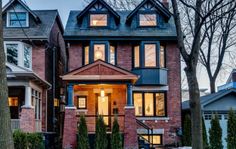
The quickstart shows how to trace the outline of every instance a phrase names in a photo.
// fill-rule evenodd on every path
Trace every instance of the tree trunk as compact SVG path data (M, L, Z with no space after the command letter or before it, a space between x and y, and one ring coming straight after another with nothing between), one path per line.
M2 16L2 7L0 7L0 48L0 148L5 149L14 149L14 145L12 136L11 125L10 116L10 112L8 104L8 91L6 75L5 56L3 42L3 35ZM0 6L2 6L2 0L0 0Z
M191 113L191 125L192 131L191 129L192 135L192 145L193 149L203 149L202 124L201 108L200 101L200 95L198 83L196 75L196 73L193 73L197 70L194 70L186 68L185 70L188 82L189 88L190 109Z
M215 78L211 78L209 79L210 83L210 89L211 93L215 93L216 91L215 83L216 79Z

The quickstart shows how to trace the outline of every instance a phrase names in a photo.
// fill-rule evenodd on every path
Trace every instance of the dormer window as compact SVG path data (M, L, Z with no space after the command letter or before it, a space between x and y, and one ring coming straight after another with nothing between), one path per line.
M28 13L26 12L9 12L8 15L8 21L7 26L10 27L28 27Z
M108 15L106 14L90 14L90 26L93 27L103 27L108 26Z
M139 26L157 26L157 15L155 14L139 14Z

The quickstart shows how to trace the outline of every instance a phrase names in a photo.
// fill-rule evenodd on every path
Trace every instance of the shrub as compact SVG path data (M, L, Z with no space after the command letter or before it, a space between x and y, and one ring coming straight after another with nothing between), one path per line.
M206 130L205 123L204 119L202 117L202 128L203 142L203 148L205 149L209 149L209 146L207 136Z
M78 128L78 149L88 149L90 148L89 145L88 135L86 121L84 116L81 116L80 119L80 124Z
M96 122L96 127L95 142L95 148L98 149L107 149L108 141L107 142L106 127L102 116L99 115Z
M22 132L21 130L16 130L15 132L14 130L13 137L15 149L27 149L27 134Z
M17 131L14 131L13 136L15 149L44 149L43 137L42 134L36 133L25 133L19 130L15 130Z
M219 116L215 115L212 117L211 124L211 128L209 130L209 135L210 145L210 149L223 149L222 140L222 130L220 126L218 117Z
M186 146L191 146L191 122L190 115L186 115L184 119L183 130L183 145Z
M233 109L230 109L228 117L227 130L227 148L230 149L236 149L236 117L234 112Z
M111 140L111 148L114 149L122 149L122 138L120 133L118 121L116 116L113 123L112 133Z

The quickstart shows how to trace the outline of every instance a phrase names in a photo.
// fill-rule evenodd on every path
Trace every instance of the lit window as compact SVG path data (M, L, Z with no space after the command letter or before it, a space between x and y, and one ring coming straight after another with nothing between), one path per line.
M86 109L87 107L87 97L86 96L84 97L79 96L78 98L77 96L77 108L80 109Z
M8 103L10 107L17 107L18 105L18 97L8 97Z
M6 44L7 58L7 62L17 65L18 65L18 44Z
M165 116L165 94L161 93L156 93L156 116Z
M116 65L115 64L115 47L114 46L110 46L110 64Z
M157 19L156 14L140 14L139 17L139 22L140 26L157 26Z
M140 53L139 49L140 51L139 46L135 46L134 49L134 58L135 64L134 62L134 67L139 67L140 65Z
M31 63L31 51L29 46L24 46L24 65L26 68L30 68L31 66L29 65L31 65L30 61Z
M143 111L142 113L143 108L142 103L142 94L140 93L134 93L134 99L135 113L136 116L142 116L142 115Z
M99 26L97 27L101 26L99 27L103 26L107 26L107 14L91 14L90 17L90 26Z
M138 116L150 116L165 117L166 115L165 107L166 99L166 94L164 93L134 93L133 95L135 111L135 115Z
M27 13L25 12L10 12L9 15L9 26L12 27L25 27L29 26L27 24Z
M160 68L164 68L165 66L165 55L164 46L160 46Z
M89 64L89 46L86 46L84 50L84 63L85 65Z
M145 61L145 67L156 67L156 44L144 44Z
M105 44L94 44L94 61L99 60L99 59L105 61Z
M152 143L155 145L162 145L162 135L150 135L148 138L148 135L142 135L147 141L150 137L150 140L152 138L153 139Z
M145 101L145 116L154 116L154 101L153 94L151 93L145 93L145 99L144 97Z

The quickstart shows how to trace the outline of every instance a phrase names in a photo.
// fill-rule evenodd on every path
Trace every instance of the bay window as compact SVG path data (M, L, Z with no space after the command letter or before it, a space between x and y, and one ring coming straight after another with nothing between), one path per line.
M30 45L20 42L7 42L9 41L5 42L4 43L6 55L6 62L16 65L26 68L31 69L32 67L32 47Z
M160 43L159 42L151 41L145 41L141 42L140 47L139 45L135 45L134 47L133 54L134 61L133 62L133 67L136 68L165 68L165 50L164 46L160 45Z
M99 41L93 42L93 40L90 44L90 46L85 46L84 48L83 61L84 65L91 63L97 60L100 60L105 61L111 64L115 65L116 63L116 50L115 46L109 44L111 43L104 41L105 42L101 41L101 42Z
M135 110L135 115L137 116L141 116L154 117L152 116L161 117L165 117L166 115L166 93L143 93L135 92L133 95L134 104Z

